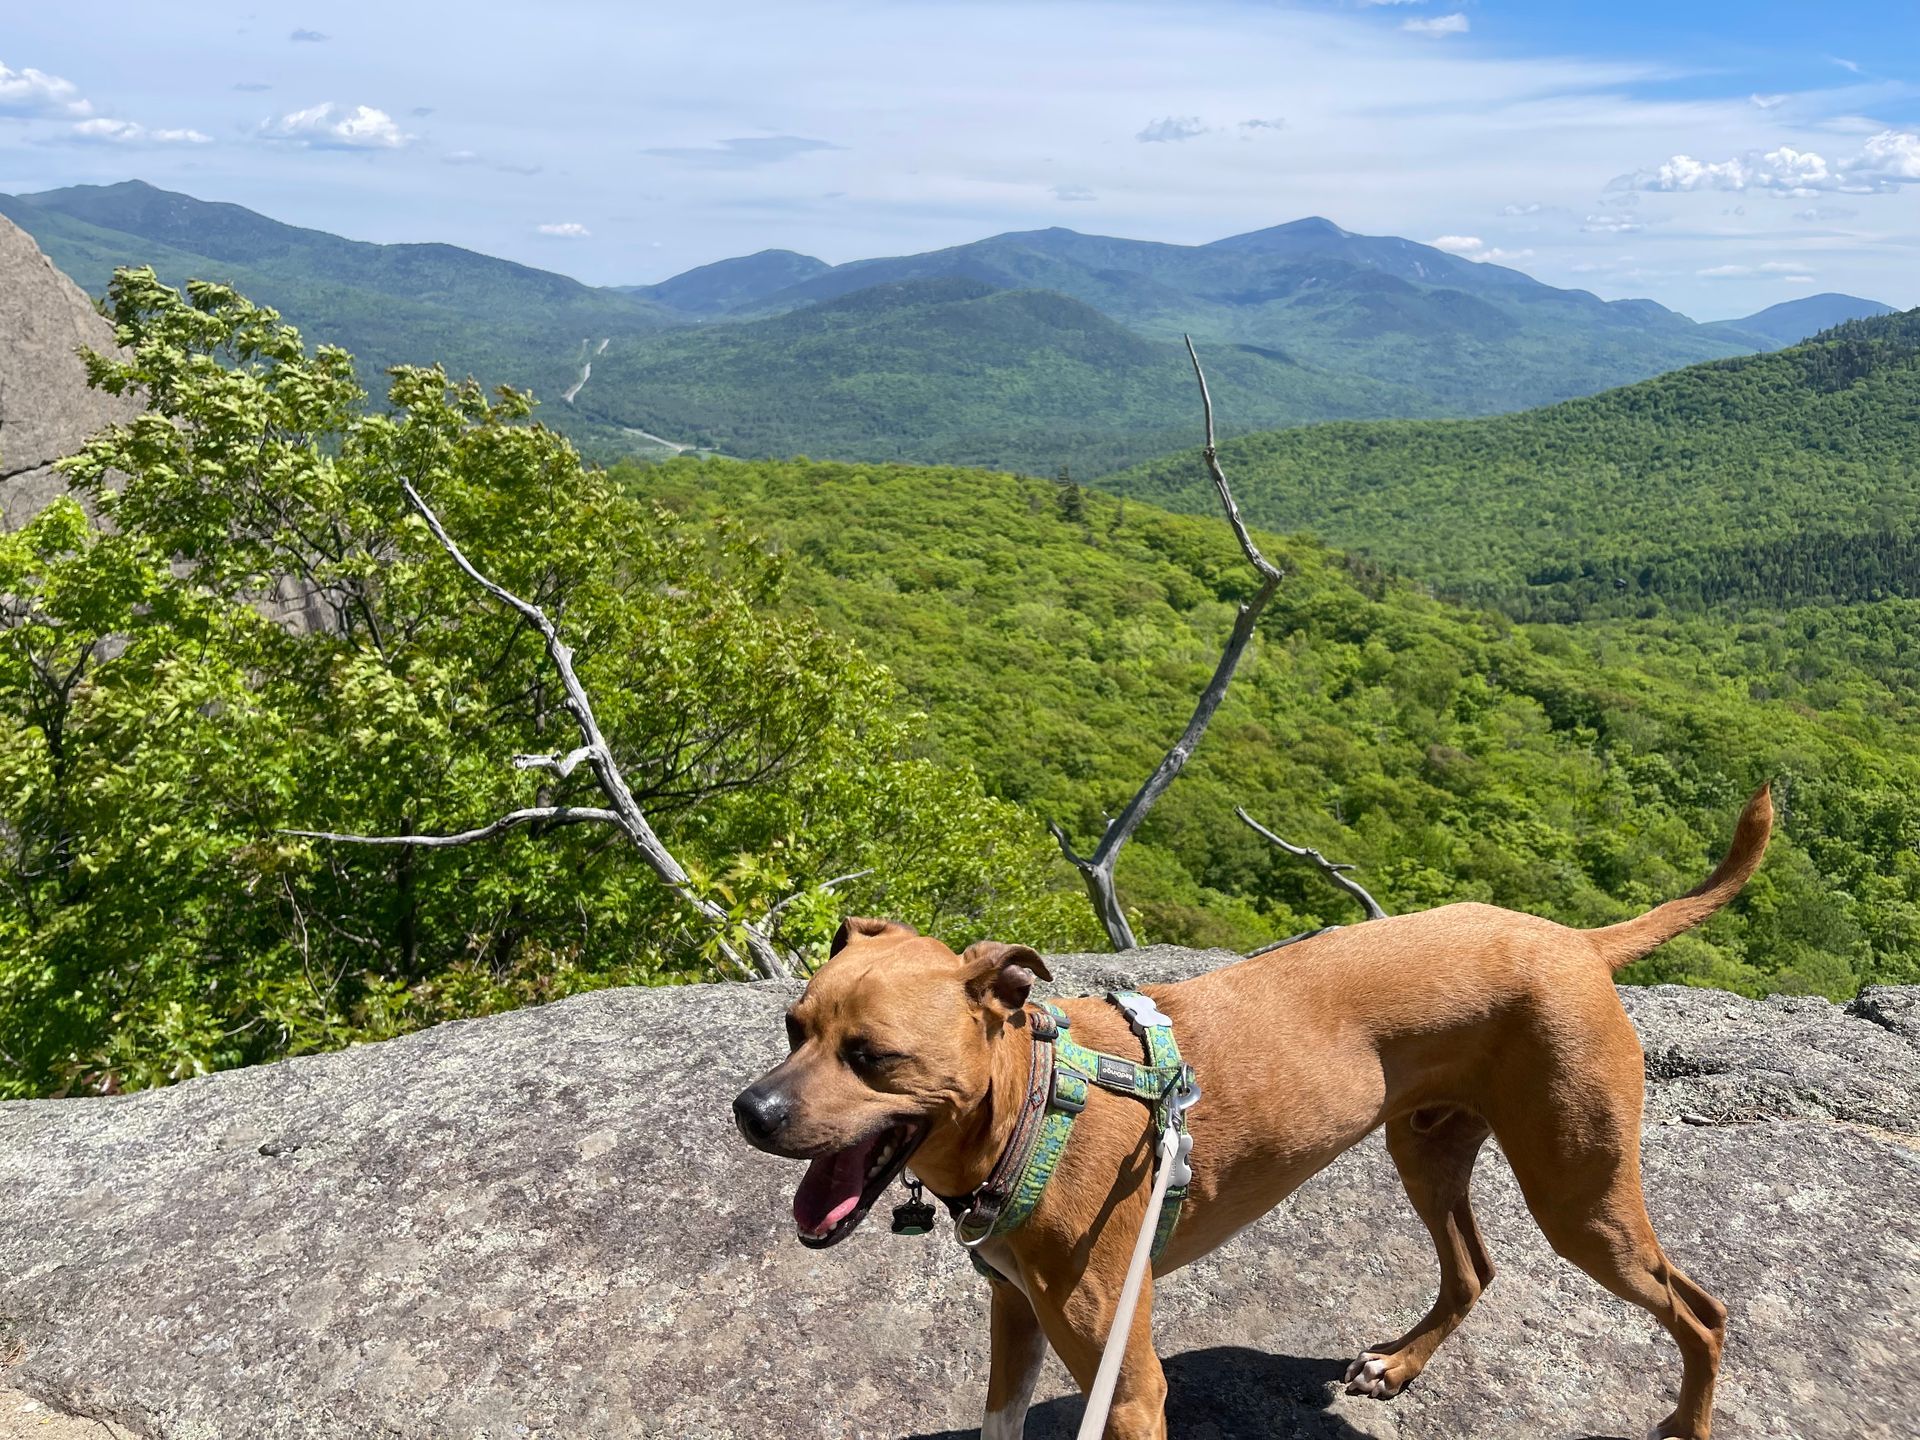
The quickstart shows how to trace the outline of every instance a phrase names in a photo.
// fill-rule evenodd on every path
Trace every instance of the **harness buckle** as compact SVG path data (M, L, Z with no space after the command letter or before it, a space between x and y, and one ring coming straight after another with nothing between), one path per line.
M1172 1027L1172 1020L1159 1009L1149 997L1134 991L1118 991L1110 995L1110 1000L1127 1014L1131 1026L1140 1037L1144 1039L1148 1030L1157 1027Z

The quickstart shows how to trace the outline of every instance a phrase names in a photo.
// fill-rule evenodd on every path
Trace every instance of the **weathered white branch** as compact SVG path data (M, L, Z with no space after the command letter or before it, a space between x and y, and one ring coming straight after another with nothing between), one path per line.
M809 890L797 891L779 900L768 909L763 923L764 927L770 930L776 918L789 905L810 893L830 891L837 886L872 874L874 870L870 867L821 881Z
M755 925L735 921L725 909L695 891L687 874L657 835L628 786L599 727L587 692L573 667L573 653L543 610L487 577L465 555L433 510L409 481L402 484L408 501L424 520L435 539L470 579L527 620L539 633L566 692L566 707L576 722L583 745L565 757L517 756L514 763L567 775L577 764L588 763L611 809L590 813L620 828L646 864L673 893L715 928L719 952L737 969L751 969L768 978L791 978L795 967ZM315 837L350 843L441 846L468 843L537 818L561 819L572 807L542 807L559 813L543 816L533 811L516 811L489 826L455 837L370 837L330 834ZM728 936L737 928L752 960L749 968Z
M1259 618L1285 575L1263 556L1248 533L1215 450L1212 403L1202 367L1189 337L1186 342L1200 390L1205 420L1206 443L1203 454L1233 530L1246 557L1263 581L1253 598L1240 606L1221 658L1184 731L1117 818L1110 819L1091 857L1077 854L1060 824L1049 820L1049 828L1066 860L1080 872L1096 913L1116 950L1135 949L1137 942L1114 887L1114 873L1120 851L1158 799L1177 777L1198 745L1230 686Z
M518 827L544 822L556 824L593 823L619 824L619 818L611 809L563 806L543 806L515 810L482 827L447 835L410 835L381 836L336 832L285 830L280 833L298 837L371 846L412 846L424 848L451 848L489 839Z
M1252 830L1291 856L1307 860L1321 871L1331 883L1357 900L1366 912L1368 920L1386 918L1386 912L1363 886L1345 874L1355 867L1349 864L1330 862L1318 849L1293 845L1256 821L1242 807L1236 807L1235 815Z
M548 771L561 778L566 778L583 762L592 758L593 752L591 746L581 746L563 756L527 754L519 754L512 757L511 763L516 770L539 769Z

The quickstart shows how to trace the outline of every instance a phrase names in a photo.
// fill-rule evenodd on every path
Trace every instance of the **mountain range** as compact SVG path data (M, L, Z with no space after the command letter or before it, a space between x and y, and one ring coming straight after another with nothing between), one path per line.
M1775 348L1842 320L1887 312L1888 307L1846 296L1815 296L1736 321L1700 325L1649 300L1607 301L1404 239L1358 235L1318 217L1192 246L1085 235L1062 228L1007 234L931 253L833 264L778 249L700 267L655 285L605 288L443 244L377 245L285 224L249 211L131 182L0 197L0 208L88 290L100 294L116 265L152 264L165 280L218 279L277 309L309 339L353 350L371 387L390 364L443 362L450 370L531 389L548 403L543 415L601 454L698 447L744 456L793 454L967 462L1020 470L1101 473L1147 460L1189 439L1198 415L1179 335L1191 332L1218 383L1222 434L1337 419L1495 414L1593 393L1700 361Z
M1278 529L1309 532L1452 596L1495 606L1521 618L1556 620L1697 610L1707 606L1853 602L1920 597L1920 446L1920 310L1844 323L1803 345L1681 369L1638 384L1528 412L1462 421L1322 425L1246 435L1223 443L1219 454L1250 521ZM1191 449L1099 480L1102 489L1173 508L1209 514L1219 504L1198 456Z

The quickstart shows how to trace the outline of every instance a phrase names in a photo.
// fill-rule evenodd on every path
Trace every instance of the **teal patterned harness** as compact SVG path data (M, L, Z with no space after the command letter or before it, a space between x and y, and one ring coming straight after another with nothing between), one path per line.
M956 1217L956 1236L968 1250L977 1271L990 1278L1003 1278L980 1258L977 1247L1018 1227L1031 1216L1062 1158L1091 1085L1143 1101L1152 1112L1156 1144L1169 1128L1185 1132L1185 1111L1196 1089L1192 1068L1182 1060L1170 1023L1146 997L1132 991L1113 991L1106 998L1126 1013L1145 1050L1145 1063L1089 1049L1071 1038L1069 1017L1050 1002L1038 1002L1026 1012L1037 1041L1051 1039L1052 1075L1046 1106L1024 1163L998 1209L984 1212L978 1197L946 1200ZM1185 1183L1169 1187L1153 1240L1152 1257L1157 1261L1177 1225L1188 1189Z

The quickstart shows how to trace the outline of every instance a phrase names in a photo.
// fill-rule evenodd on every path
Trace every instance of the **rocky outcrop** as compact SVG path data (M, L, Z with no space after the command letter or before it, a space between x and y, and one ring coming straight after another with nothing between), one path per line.
M52 462L76 452L89 436L138 412L138 403L89 389L79 352L82 347L105 353L114 350L113 327L93 309L91 300L42 254L30 236L0 216L0 525L15 529L65 489L64 481L51 469Z
M981 1403L987 1347L983 1289L949 1239L896 1239L875 1221L826 1253L795 1244L787 1211L797 1167L748 1150L733 1134L727 1101L782 1050L780 1015L793 987L771 984L609 992L128 1097L0 1104L0 1383L139 1435L184 1440L344 1437L972 1437ZM1856 1008L1661 988L1624 992L1648 1051L1647 1191L1653 1216L1675 1258L1731 1305L1718 1438L1911 1436L1920 1398L1909 1353L1920 1312L1920 1053L1913 991L1872 991ZM1500 1277L1418 1385L1386 1404L1334 1393L1350 1355L1401 1330L1430 1300L1435 1260L1376 1136L1219 1252L1167 1281L1158 1296L1157 1333L1170 1376L1172 1432L1179 1437L1586 1437L1636 1435L1669 1405L1678 1369L1667 1337L1547 1251L1498 1155L1482 1163L1476 1200ZM1154 950L1129 957L1065 957L1054 966L1068 989L1189 975L1223 957ZM1051 1362L1028 1435L1069 1436L1080 1404Z

